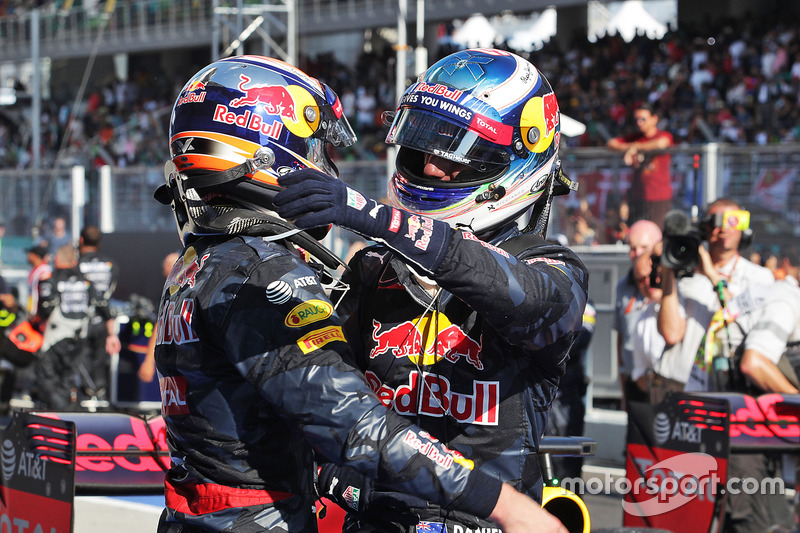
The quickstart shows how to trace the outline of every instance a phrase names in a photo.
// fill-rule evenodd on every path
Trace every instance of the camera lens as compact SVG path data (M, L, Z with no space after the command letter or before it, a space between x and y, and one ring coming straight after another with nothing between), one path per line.
M693 269L699 262L699 255L698 248L700 241L692 234L677 236L671 235L664 238L662 259L661 264L669 268L676 270L686 270Z
M680 244L682 245L677 246L675 250L673 250L674 259L679 262L683 262L687 258L688 254L688 247L684 244Z

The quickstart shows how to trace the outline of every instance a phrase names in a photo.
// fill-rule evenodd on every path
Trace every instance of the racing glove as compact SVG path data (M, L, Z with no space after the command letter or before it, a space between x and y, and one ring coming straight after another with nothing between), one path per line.
M414 507L427 507L427 502L420 498L402 493L375 490L372 480L351 467L338 466L332 463L325 463L319 468L317 480L320 495L329 499L348 512L363 513L371 505L378 505L388 507L392 509Z
M404 211L367 198L338 179L313 169L302 169L277 178L279 185L286 188L277 193L273 200L277 213L283 218L293 220L296 226L304 229L334 224L353 231L371 240L382 242L430 275L435 273L443 258L451 238L451 228L447 223Z

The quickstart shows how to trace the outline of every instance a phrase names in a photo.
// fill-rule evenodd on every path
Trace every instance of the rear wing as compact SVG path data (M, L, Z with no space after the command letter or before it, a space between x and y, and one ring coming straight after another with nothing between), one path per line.
M150 417L133 413L111 412L45 412L39 414L47 418L73 424L76 432L74 469L75 475L75 492L79 495L149 494L163 494L165 473L170 464L164 419L159 415Z
M0 432L0 529L11 531L45 531L55 533L67 533L72 531L75 482L76 433L74 423L22 412L15 412L7 425Z

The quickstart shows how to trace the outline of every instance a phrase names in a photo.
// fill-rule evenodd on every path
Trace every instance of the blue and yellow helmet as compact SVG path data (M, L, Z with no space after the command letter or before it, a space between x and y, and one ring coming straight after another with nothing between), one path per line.
M302 168L314 168L335 176L338 172L327 151L328 145L345 146L353 144L356 138L343 112L340 100L331 88L287 63L268 57L243 55L219 60L203 68L186 83L175 102L170 119L170 158L165 167L166 185L157 191L156 198L173 206L180 236L218 233L219 210L210 209L208 202L222 198L249 212L274 214L270 200L279 189L277 176Z
M555 93L541 72L525 59L506 51L490 49L471 49L454 53L435 63L402 96L386 141L400 147L396 162L396 170L389 182L388 197L391 205L447 222L454 227L464 227L476 233L489 231L517 218L535 204L543 194L548 177L555 169L560 139L560 115ZM423 174L425 154L431 154L467 166L453 181L441 181Z

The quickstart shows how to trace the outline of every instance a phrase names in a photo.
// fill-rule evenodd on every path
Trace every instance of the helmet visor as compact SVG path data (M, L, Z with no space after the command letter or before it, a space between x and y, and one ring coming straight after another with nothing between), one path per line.
M401 108L385 141L414 149L466 165L482 172L492 171L509 164L511 155L508 149L484 139L475 131L463 125L457 124L435 113L423 109Z
M329 86L322 84L325 95L326 104L320 107L323 118L321 125L323 132L323 136L326 141L338 147L345 147L353 145L357 139L356 135L343 112L341 101L336 94Z
M307 151L309 160L322 171L334 177L339 177L338 169L331 159L327 151L327 143L321 140L312 137L306 140Z

